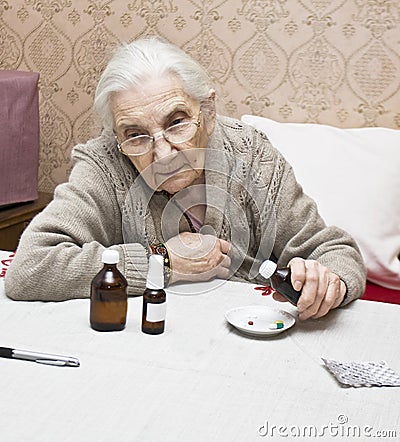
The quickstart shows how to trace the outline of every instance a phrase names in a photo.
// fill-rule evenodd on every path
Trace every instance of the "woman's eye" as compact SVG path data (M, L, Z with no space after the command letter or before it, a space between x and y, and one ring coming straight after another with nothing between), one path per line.
M144 135L142 132L134 131L135 132L130 132L126 134L126 138L128 139L130 138L134 138Z
M186 121L185 120L184 118L177 118L173 120L169 126L170 127L175 125L180 124Z

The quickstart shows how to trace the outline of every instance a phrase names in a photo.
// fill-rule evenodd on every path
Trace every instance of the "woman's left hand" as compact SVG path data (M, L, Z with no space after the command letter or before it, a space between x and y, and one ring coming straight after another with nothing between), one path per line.
M291 270L291 281L295 290L303 290L297 306L300 319L317 318L324 316L331 310L339 306L343 300L347 290L344 282L340 280L339 276L332 272L326 267L314 260L306 260L296 257L289 262L288 266ZM281 301L285 299L276 292L274 298Z

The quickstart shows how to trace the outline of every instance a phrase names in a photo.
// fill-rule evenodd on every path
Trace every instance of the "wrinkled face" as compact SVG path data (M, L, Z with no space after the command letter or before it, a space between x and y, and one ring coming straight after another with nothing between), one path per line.
M145 82L139 87L116 93L111 97L111 108L114 124L114 130L119 143L123 143L125 140L143 135L156 136L153 143L153 147L148 152L138 156L129 156L131 161L150 187L156 190L163 190L173 194L191 185L201 181L203 173L205 154L204 150L207 146L208 138L214 127L214 118L210 122L200 111L200 103L186 93L177 77L172 74L160 79L152 79ZM177 144L173 144L161 136L161 132L177 124L184 122L197 122L200 114L200 126L190 140Z

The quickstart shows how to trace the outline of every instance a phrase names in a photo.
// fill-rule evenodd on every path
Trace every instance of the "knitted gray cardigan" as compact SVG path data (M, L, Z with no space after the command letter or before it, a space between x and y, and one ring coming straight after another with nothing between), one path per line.
M120 252L119 268L128 280L130 296L143 294L148 263L148 244L165 240L181 231L190 231L190 224L164 192L153 192L145 184L128 158L119 153L112 133L104 133L99 137L73 149L73 168L68 182L56 187L54 199L45 210L36 216L22 235L16 255L8 271L5 281L6 295L17 300L63 300L88 297L90 293L90 282L101 267L101 253L106 246ZM366 270L357 245L347 233L334 226L327 227L318 213L315 203L305 195L296 180L291 167L277 150L273 148L265 135L237 120L218 116L215 129L208 144L205 172L207 207L204 224L219 237L231 241L233 245L232 267L235 279L260 282L257 270L261 260L272 257L284 266L294 256L317 260L339 276L348 287L343 305L362 295L365 287Z

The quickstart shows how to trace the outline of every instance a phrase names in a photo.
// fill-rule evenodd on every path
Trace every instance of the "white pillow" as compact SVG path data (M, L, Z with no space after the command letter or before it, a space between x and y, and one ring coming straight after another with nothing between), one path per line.
M341 129L326 125L295 123L280 123L266 118L243 114L242 120L267 134L271 142L286 158L292 166L298 180L305 192L317 202L320 213L328 225L337 225L350 233L358 242L367 266L369 280L385 287L400 290L400 130L376 128Z

